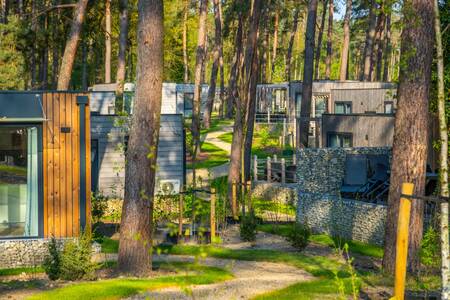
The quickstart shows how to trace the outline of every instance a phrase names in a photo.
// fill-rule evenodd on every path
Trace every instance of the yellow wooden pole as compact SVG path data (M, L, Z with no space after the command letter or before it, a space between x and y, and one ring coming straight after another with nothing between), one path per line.
M213 243L216 235L216 231L215 212L215 208L216 200L215 189L211 187L210 209L210 227L211 243Z
M400 201L397 230L396 253L395 280L394 295L394 299L399 300L403 300L405 292L406 272L407 266L408 244L409 225L410 221L411 200L401 196ZM407 195L412 195L414 188L414 184L410 183L402 183L402 194Z

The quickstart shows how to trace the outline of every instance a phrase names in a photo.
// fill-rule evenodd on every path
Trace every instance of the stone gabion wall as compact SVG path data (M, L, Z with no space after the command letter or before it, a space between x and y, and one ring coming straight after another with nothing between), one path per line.
M295 205L297 203L297 199L296 184L286 184L276 183L260 182L256 182L252 189L252 198L259 198L265 200L272 200L280 203L287 204L291 204Z
M383 245L385 221L387 209L385 205L373 204L351 199L340 199L340 189L344 176L344 168L346 154L386 154L391 158L391 148L314 148L299 149L297 153L297 176L298 180L297 189L298 196L297 215L297 221L307 223L315 233L324 233L345 238L379 245Z

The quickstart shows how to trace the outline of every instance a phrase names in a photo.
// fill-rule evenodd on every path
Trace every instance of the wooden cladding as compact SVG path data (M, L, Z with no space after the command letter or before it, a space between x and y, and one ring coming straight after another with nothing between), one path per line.
M89 104L77 103L77 98L87 95L72 93L43 93L43 109L46 120L43 124L43 170L44 228L44 236L49 237L53 236L57 238L77 236L84 221L89 222L90 216L90 164L90 121ZM80 128L84 128L84 141L80 140ZM84 110L84 119L80 120L80 115L80 110ZM85 146L84 157L80 157L80 153L84 153L81 148ZM85 188L80 188L80 182L85 182ZM80 213L80 209L85 209L86 214ZM80 163L80 159L84 159L84 164ZM81 196L80 191L85 191Z

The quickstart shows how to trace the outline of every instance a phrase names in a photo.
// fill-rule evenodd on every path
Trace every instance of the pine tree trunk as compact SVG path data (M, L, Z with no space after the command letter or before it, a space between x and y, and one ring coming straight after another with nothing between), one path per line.
M52 80L52 89L57 89L58 74L60 54L59 32L60 14L60 10L57 10L53 12L52 19ZM55 6L60 4L60 0L53 0L52 4Z
M125 193L120 230L120 240L118 258L118 267L121 272L138 276L147 276L151 271L152 236L153 222L153 206L156 166L160 124L160 118L162 91L163 69L163 0L139 0L138 4L137 63L137 75L134 111L126 155L125 180Z
M219 62L220 84L220 117L223 118L224 116L225 96L224 69L223 48L223 43L222 32L221 35L219 47ZM221 26L221 30L223 26L222 13L222 6L221 1L218 2L219 10L219 19Z
M313 72L314 64L314 52L315 34L318 0L309 0L308 10L307 25L305 35L304 73L303 78L302 93L300 127L298 137L297 145L301 147L308 147L308 143L311 105L312 99Z
M261 49L262 55L261 54L260 71L261 75L260 78L260 82L262 83L266 83L268 82L267 67L269 52L269 47L270 35L268 26L264 26L263 36ZM270 0L268 0L266 6L262 20L263 24L267 24L269 20L270 12Z
M105 0L105 83L111 83L111 7L110 9L111 4L111 0Z
M317 46L315 50L316 51L315 55L315 78L317 81L320 77L320 61L322 45L323 33L325 25L326 14L328 2L328 0L324 0L323 3L323 8L322 13L321 24L319 30L318 37Z
M292 55L295 38L298 28L298 23L300 11L299 9L295 9L293 21L293 25L290 34L289 44L286 59L286 71L285 77L288 83L291 81L291 75ZM264 22L264 26L267 27L267 26Z
M383 71L383 81L385 82L390 81L389 67L391 59L392 48L391 41L391 13L389 12L386 18L386 24L384 44L384 51L383 58L384 62Z
M117 87L116 91L116 95L120 100L123 95L124 87L126 72L126 56L128 41L129 20L128 19L128 0L119 0L119 8L120 12L119 19L120 26L119 41L119 45L118 60L116 78Z
M44 22L43 27L45 34L44 42L44 46L42 50L41 59L42 59L41 68L41 83L40 88L44 90L48 90L48 75L49 53L49 41L47 33L48 31L48 15L47 13L44 17Z
M350 21L352 9L352 0L347 0L346 3L346 11L344 19L344 37L341 54L340 75L339 79L344 82L347 78L347 70L349 53L350 37Z
M276 61L278 45L278 40L279 20L279 13L278 9L275 11L274 24L273 42L272 49L271 69L270 78L270 82L272 82L274 73L275 71Z
M440 131L440 152L439 156L440 168L439 176L440 180L440 195L444 197L449 197L448 176L448 132L446 112L444 76L444 61L439 7L438 0L434 0L434 25L436 41L437 63L438 99L439 133ZM446 300L450 298L450 264L449 241L449 206L448 201L440 204L441 212L440 216L441 257L441 271L442 287L441 298Z
M371 0L369 5L370 9L368 19L368 28L366 34L366 38L364 52L364 64L363 73L360 80L370 81L370 76L371 60L373 49L376 25L376 15L375 11L376 7L376 0Z
M386 272L393 273L395 265L395 258L397 225L400 193L402 183L409 182L415 185L414 195L423 196L425 191L425 177L427 157L428 137L428 113L429 95L433 49L430 45L433 45L433 2L426 0L409 0L404 2L404 27L401 38L402 48L402 58L397 96L398 101L395 122L393 150L385 240L385 248L383 260L383 268ZM411 217L409 232L409 242L408 259L410 268L414 272L418 270L419 264L418 251L422 237L423 225L424 202L420 200L412 200Z
M379 14L377 20L376 31L374 40L375 40L371 57L370 74L371 81L380 80L381 68L382 66L378 67L380 62L379 57L382 56L382 49L383 51L382 44L383 36L385 25L385 18L386 18L384 6L384 2L381 2Z
M36 51L37 37L36 39L37 33L37 25L38 27L37 20L37 0L31 0L31 18L32 16L31 25L31 29L33 33L33 43L31 46L30 68L31 76L31 89L36 89L37 85L38 78L37 65L37 55Z
M205 106L205 110L203 115L204 127L209 129L211 120L211 115L213 108L216 91L217 74L218 74L220 62L221 43L221 39L222 31L221 26L220 7L219 9L220 0L213 0L214 7L215 25L215 42L213 54L213 65L211 71L210 86L209 86L207 102Z
M327 34L327 54L325 63L326 63L325 79L328 80L330 79L331 71L332 50L332 43L333 25L334 5L334 4L333 0L330 0L329 7L328 29Z
M198 39L196 55L195 80L195 84L193 104L192 117L192 133L194 144L193 158L194 164L196 159L197 153L200 149L200 120L201 98L202 80L204 67L204 63L206 55L206 46L207 32L206 25L208 6L208 0L200 0L199 28L198 31Z
M189 6L189 2L188 0L184 0L183 21L182 45L183 49L183 55L184 75L184 83L188 83L189 81L189 66L188 62L187 45L187 23Z
M85 16L88 0L78 0L77 6L75 10L70 32L69 36L67 40L65 49L61 64L61 67L59 72L57 88L59 90L65 90L69 89L70 80L77 49L80 38L83 23Z
M88 89L88 84L87 63L87 52L88 54L87 44L86 42L82 42L82 84L82 89L83 91L87 91Z

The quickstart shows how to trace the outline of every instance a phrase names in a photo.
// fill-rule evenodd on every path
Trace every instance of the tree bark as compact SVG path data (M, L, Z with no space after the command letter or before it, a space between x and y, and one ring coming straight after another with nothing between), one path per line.
M340 75L340 80L344 82L347 78L347 74L348 58L349 54L350 36L350 21L352 9L352 0L347 0L346 3L346 11L344 19L344 27L343 25L344 33L344 37L341 54Z
M321 24L319 30L319 31L317 44L315 56L316 54L315 61L315 78L317 81L320 77L320 61L322 45L323 33L325 25L326 14L328 2L328 0L324 0L323 3L323 8L322 13Z
M275 12L274 23L273 43L272 48L272 53L271 66L270 81L271 83L273 79L273 75L275 71L276 60L277 54L278 44L278 40L279 20L279 12L277 8Z
M221 23L220 10L219 8L220 0L213 0L214 7L215 27L215 42L213 54L213 63L211 71L210 86L209 86L207 102L205 106L205 109L203 117L204 125L205 129L210 127L211 115L213 109L214 101L216 93L216 89L217 75L219 70L222 34Z
M124 88L125 79L126 73L126 56L128 41L129 20L128 17L128 0L120 0L119 3L120 14L119 17L120 26L119 41L119 45L118 60L116 78L117 87L116 92L116 96L120 99L122 99Z
M44 90L48 90L48 75L49 53L49 41L48 36L49 35L45 34L44 43L44 47L42 47L41 61L41 75L40 82L41 80L40 88ZM48 31L48 17L47 13L44 17L44 24L43 29L46 34Z
M192 117L192 134L194 143L193 160L195 164L195 162L197 153L200 149L200 118L202 79L202 73L204 65L204 61L206 56L206 40L207 36L206 27L206 23L208 7L208 0L200 0L199 24L198 35L198 41L196 55L195 80L195 84L193 104Z
M308 143L311 105L312 97L313 74L314 62L314 52L315 34L318 0L309 0L308 13L306 30L305 35L304 70L302 89L301 111L300 126L298 137L297 145L301 147L308 147Z
M147 276L151 271L152 234L153 222L153 205L158 144L160 125L160 118L162 91L163 69L163 40L164 36L163 13L163 0L139 0L138 4L137 63L137 79L134 111L126 155L125 180L125 195L122 212L118 261L118 268L124 273L136 276Z
M298 28L298 23L300 11L299 9L295 9L293 20L293 24L290 36L288 49L286 57L286 71L285 76L287 81L290 82L291 80L291 75L292 55L295 38ZM268 25L264 24L266 28L267 26Z
M220 109L220 116L222 119L224 115L225 97L224 69L223 48L223 43L222 32L221 35L219 49L219 63L220 83L220 104L221 102ZM221 1L218 2L219 8L219 19L221 26L221 30L223 26L222 11L222 6Z
M183 21L182 45L183 49L183 55L184 75L184 83L188 84L189 80L189 66L188 62L187 45L187 24L189 5L189 0L184 0Z
M444 62L440 16L438 0L434 0L434 25L436 41L437 63L438 103L439 130L440 134L440 151L439 155L440 169L440 185L440 195L444 197L449 197L448 176L448 132L446 112L444 77ZM449 226L449 205L447 201L440 204L441 212L440 220L441 240L441 272L442 286L441 299L450 299L450 279Z
M363 73L360 80L370 81L370 76L371 60L373 49L376 25L376 15L375 11L376 7L376 0L371 0L369 5L370 5L369 11L368 22L368 28L366 34L366 38L364 52L364 64Z
M260 66L261 75L260 82L263 83L267 83L268 81L267 71L267 67L269 52L269 47L270 35L268 26L264 26L264 30L262 44L262 48L261 53L262 51ZM264 12L263 20L263 24L267 24L269 20L270 10L270 0L268 0L267 6Z
M111 83L111 7L110 9L111 4L111 0L105 0L105 83Z
M70 32L66 45L60 68L58 79L57 90L65 90L69 89L70 80L77 49L79 42L83 23L85 16L88 0L78 0L77 6L75 10Z
M332 43L333 25L334 5L334 4L333 0L330 0L329 5L329 16L328 21L327 42L327 54L325 63L326 63L325 79L328 80L330 79L331 71L332 50Z
M87 44L86 42L82 42L82 84L82 89L83 91L87 91L88 89L88 84L87 63L87 52L88 54Z
M382 63L381 59L383 50L382 45L383 36L385 25L385 19L386 19L384 2L381 2L380 6L379 13L377 20L376 31L374 40L375 40L371 58L370 73L370 77L372 81L379 80L381 79L381 67L380 63Z
M392 161L385 240L385 248L383 260L383 267L386 272L393 273L395 264L395 251L399 201L402 183L409 182L414 184L415 188L414 195L424 196L428 138L428 107L433 47L429 46L433 44L433 2L426 0L409 0L404 2L404 27L401 38L402 45L399 82L397 96L398 102L395 123ZM418 270L419 264L418 252L422 236L424 203L420 200L412 200L411 217L409 232L409 242L408 259L410 268L414 272Z
M390 81L389 67L391 59L392 48L391 41L391 13L390 10L388 14L386 17L386 27L385 32L386 30L384 41L384 51L383 58L384 62L383 71L383 81L385 82Z

